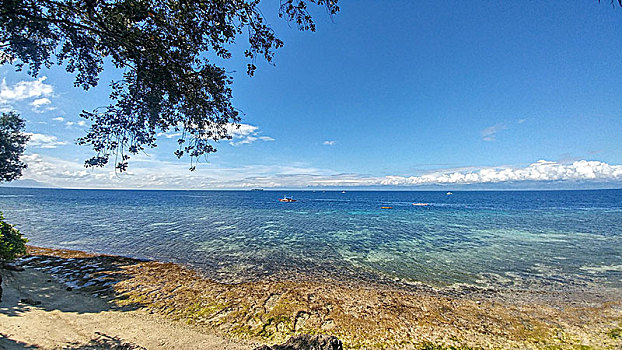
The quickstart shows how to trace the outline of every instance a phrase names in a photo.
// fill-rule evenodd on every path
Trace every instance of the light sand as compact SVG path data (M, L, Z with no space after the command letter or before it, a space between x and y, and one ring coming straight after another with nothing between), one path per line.
M252 349L253 345L225 339L216 335L198 331L184 324L164 319L160 316L137 310L122 310L97 297L73 291L67 291L65 286L51 279L48 274L28 268L24 271L17 272L2 270L4 295L0 304L0 349L59 349L64 348L77 349L94 340L114 341L107 337L116 337L123 343L131 343L149 349ZM34 306L19 302L25 298L41 301L40 305Z

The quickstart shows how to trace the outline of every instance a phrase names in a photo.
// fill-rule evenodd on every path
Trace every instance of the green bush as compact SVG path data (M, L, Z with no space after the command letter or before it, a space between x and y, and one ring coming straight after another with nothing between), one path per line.
M29 241L21 236L19 231L9 224L5 222L1 211L0 213L0 261L9 261L13 260L20 255L26 254L26 250L25 243Z

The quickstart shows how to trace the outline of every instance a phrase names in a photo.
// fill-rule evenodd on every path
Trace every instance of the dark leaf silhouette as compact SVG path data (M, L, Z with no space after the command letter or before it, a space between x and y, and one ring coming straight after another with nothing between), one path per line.
M177 157L190 156L191 163L199 157L216 151L212 142L231 138L227 127L240 121L239 113L232 104L231 78L223 68L211 62L212 58L229 59L232 55L228 47L239 37L246 37L249 45L243 54L252 62L247 65L247 73L252 76L256 70L255 59L261 57L271 64L276 50L284 45L266 21L259 8L260 0L201 0L197 1L155 0L5 0L0 3L0 64L11 63L19 70L26 68L30 75L37 76L42 67L50 67L56 63L64 66L68 72L75 74L75 85L86 90L97 85L100 74L108 61L122 71L122 78L111 83L110 105L91 111L82 111L81 116L91 122L90 130L77 143L91 146L97 154L85 162L86 167L103 166L114 156L117 170L127 170L129 156L155 146L157 133L170 131L181 132ZM323 5L331 15L338 12L337 0L280 0L279 16L295 23L300 30L315 30L315 25L308 10L308 4Z

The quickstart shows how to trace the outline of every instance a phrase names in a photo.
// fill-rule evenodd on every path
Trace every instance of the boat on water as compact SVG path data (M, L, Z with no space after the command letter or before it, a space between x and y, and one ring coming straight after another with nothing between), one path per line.
M429 203L412 203L413 206L429 206Z
M249 191L263 191L263 189L261 188L254 188Z
M450 192L447 192L446 195L451 195L454 193Z
M393 209L393 207L387 206L382 206L381 209Z
M344 194L347 192L345 191L340 192L343 194Z
M298 200L296 200L291 197L284 196L284 197L278 200L281 202L295 202Z

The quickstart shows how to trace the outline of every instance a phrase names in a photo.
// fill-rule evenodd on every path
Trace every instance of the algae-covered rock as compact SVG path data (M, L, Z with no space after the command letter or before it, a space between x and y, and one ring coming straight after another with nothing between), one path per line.
M291 338L284 344L269 346L265 345L257 348L254 350L342 350L343 348L342 342L334 336L320 335L299 335Z

